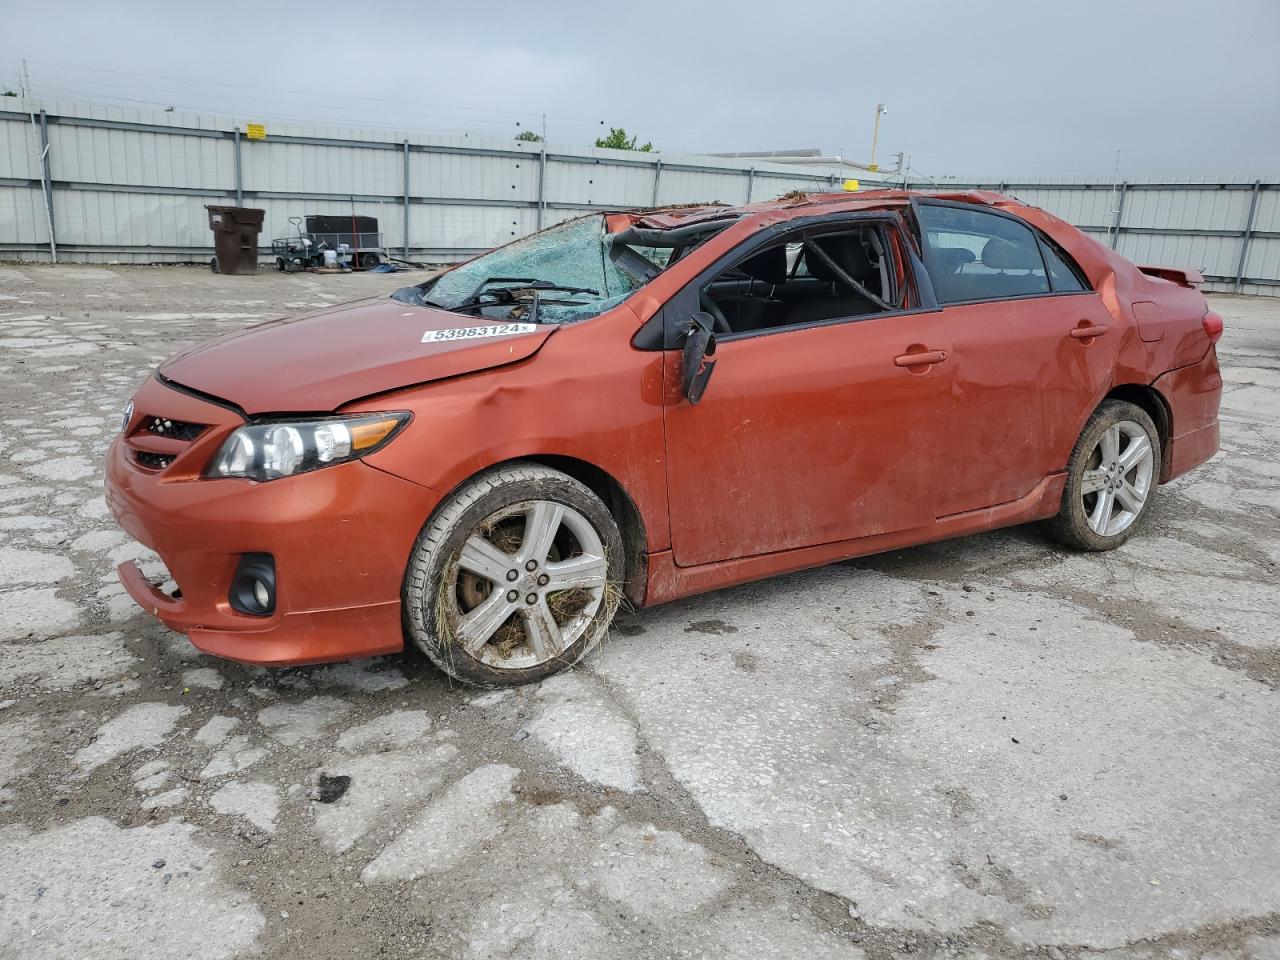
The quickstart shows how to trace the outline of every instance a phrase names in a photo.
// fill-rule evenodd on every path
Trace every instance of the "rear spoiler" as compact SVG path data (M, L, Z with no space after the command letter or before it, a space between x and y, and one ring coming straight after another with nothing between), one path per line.
M1155 266L1141 266L1137 267L1143 274L1165 280L1189 288L1195 288L1204 283L1205 279L1200 271L1190 268L1178 268Z

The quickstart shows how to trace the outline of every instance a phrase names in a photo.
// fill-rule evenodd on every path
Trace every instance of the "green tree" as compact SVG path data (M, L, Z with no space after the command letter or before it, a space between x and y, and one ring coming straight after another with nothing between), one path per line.
M530 142L542 142L543 138L532 130L524 130L515 137L516 140Z
M595 147L646 152L652 152L654 148L650 141L638 146L636 136L628 137L624 128L611 128L608 137L596 138Z

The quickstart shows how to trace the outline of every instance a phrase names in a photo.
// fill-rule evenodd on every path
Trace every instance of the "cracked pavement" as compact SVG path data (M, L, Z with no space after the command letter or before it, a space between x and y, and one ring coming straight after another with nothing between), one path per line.
M402 287L406 278L380 275L219 277L195 268L0 265L0 958L200 957L703 958L1072 957L1277 960L1280 938L1280 300L1211 296L1224 319L1223 454L1162 491L1146 529L1115 554L1072 555L1027 526L824 567L629 614L579 670L532 687L489 693L454 687L413 652L356 663L271 671L206 658L134 606L114 580L118 561L150 555L115 529L101 498L100 461L125 401L154 364L186 344L266 318Z

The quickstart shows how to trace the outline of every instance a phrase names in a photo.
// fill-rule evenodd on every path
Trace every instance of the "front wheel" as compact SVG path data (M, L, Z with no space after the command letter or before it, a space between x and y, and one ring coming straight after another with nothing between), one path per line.
M575 664L604 636L618 604L623 573L623 546L618 527L602 501L587 487L563 473L532 463L515 463L478 475L453 494L423 528L410 560L402 592L406 635L438 666L455 679L483 686L515 685L540 680Z
M1150 510L1158 487L1161 444L1159 434L1149 415L1137 405L1117 400L1105 400L1087 423L1072 453L1059 514L1046 523L1048 533L1058 541L1080 550L1099 551L1114 549L1129 539Z

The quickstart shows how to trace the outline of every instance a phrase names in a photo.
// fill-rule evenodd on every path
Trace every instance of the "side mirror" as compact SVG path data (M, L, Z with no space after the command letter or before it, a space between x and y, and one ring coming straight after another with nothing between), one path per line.
M697 312L690 319L682 353L682 377L683 393L690 403L695 405L700 401L717 361L708 358L714 357L716 343L713 331L714 321L709 313Z

